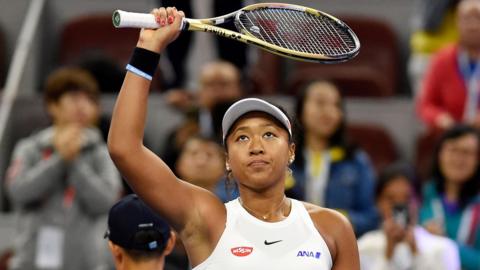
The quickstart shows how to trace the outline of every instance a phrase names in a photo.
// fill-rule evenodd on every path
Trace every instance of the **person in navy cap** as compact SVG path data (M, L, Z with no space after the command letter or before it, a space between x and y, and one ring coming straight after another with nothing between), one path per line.
M142 201L134 194L130 194L119 201L110 209L108 219L108 229L105 235L109 240L108 244L114 260L116 270L127 270L131 269L142 270L157 270L164 269L165 257L173 250L175 243L175 235L168 224L160 216L155 213Z

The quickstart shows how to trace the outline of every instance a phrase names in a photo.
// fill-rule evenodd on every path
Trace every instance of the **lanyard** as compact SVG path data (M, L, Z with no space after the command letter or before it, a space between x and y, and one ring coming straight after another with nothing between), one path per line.
M465 209L462 214L459 227L457 231L456 241L460 243L467 244L473 240L471 236L475 233L477 224L477 222L474 217L478 215L478 207L475 203ZM440 199L436 199L432 201L432 206L434 218L441 223L446 231L446 226L445 221L446 219L444 209L442 203Z
M479 94L480 66L480 59L475 64L472 71L470 60L466 52L462 50L459 50L457 57L460 72L464 80L467 92L467 99L465 103L464 112L463 117L465 121L470 122L474 120L476 116L479 100Z

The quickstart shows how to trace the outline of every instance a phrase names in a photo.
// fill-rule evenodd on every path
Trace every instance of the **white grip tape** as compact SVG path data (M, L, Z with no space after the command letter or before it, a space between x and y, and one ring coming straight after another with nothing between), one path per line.
M113 17L113 22L115 27L120 28L150 28L155 29L161 26L156 22L154 15L146 13L140 13L128 12L120 10L115 10Z
M146 28L155 29L161 27L156 21L154 15L146 13L141 13L129 12L120 10L116 10L113 15L113 23L115 27L120 28ZM183 29L185 22L185 18L183 18L180 29Z

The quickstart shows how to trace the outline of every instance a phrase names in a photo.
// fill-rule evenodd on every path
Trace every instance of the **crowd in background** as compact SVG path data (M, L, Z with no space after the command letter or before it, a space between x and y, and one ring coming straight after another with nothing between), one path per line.
M346 127L345 97L340 86L324 77L310 81L294 98L294 113L296 153L285 186L287 196L337 210L346 216L352 224L357 236L363 270L374 269L459 269L480 270L480 95L480 1L424 0L415 20L417 28L412 35L409 70L418 116L436 136L434 147L428 155L431 161L431 170L427 177L418 177L416 168L407 162L397 162L377 171L366 151L352 141ZM8 269L113 269L113 261L107 250L107 241L102 238L107 226L106 217L111 206L131 191L116 170L107 153L105 140L108 124L101 118L98 98L102 91L102 75L92 71L92 64L76 67L61 67L48 77L43 90L45 104L53 125L21 140L15 147L4 185L13 209L21 218ZM164 96L168 103L184 116L184 121L168 137L162 150L153 149L175 172L179 178L215 193L224 203L239 196L235 183L226 167L220 125L223 114L232 103L245 96L244 70L245 58L232 62L232 53L219 53L219 60L202 65L198 70L198 90L188 91L183 89L184 53L177 51L187 47L191 37L184 35L168 51L178 77L168 84L173 88ZM169 248L165 269L190 269L181 241L177 240L174 247ZM214 7L222 14L229 8L218 4ZM189 11L189 1L179 1Z

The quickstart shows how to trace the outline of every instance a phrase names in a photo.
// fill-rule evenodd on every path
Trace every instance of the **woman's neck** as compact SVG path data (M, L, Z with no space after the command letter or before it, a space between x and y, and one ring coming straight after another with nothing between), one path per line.
M261 193L250 190L246 188L240 188L240 196L239 201L243 208L252 215L264 221L273 222L284 220L290 213L291 208L291 204L290 199L286 198L284 191L283 185L278 191L277 188L272 189L267 192L263 192Z
M445 186L445 196L448 202L458 202L460 194L461 185L456 183L452 183L451 181L446 181Z
M328 148L328 141L324 138L320 136L310 133L306 133L305 138L305 145L307 149L314 151L322 151Z

